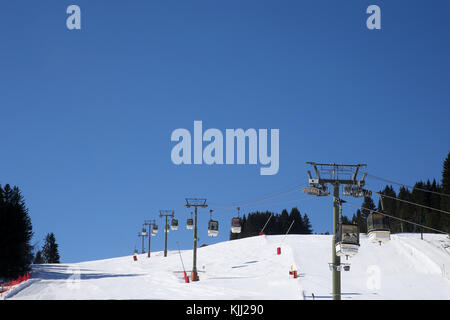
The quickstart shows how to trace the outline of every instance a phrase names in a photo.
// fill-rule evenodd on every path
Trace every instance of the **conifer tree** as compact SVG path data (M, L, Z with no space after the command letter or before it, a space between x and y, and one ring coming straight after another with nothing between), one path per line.
M366 224L366 220L363 217L360 209L357 209L356 213L352 218L352 223L358 225L360 231L361 233L363 229Z
M367 233L367 218L370 213L371 210L376 210L376 207L371 197L365 197L362 206L365 209L361 209L360 217L360 221L358 221L359 229L361 233Z
M272 235L286 234L293 220L294 222L289 233L292 234L312 234L312 226L308 216L305 214L302 216L298 208L292 208L290 215L285 208L281 214L275 214L269 211L263 212L256 212L250 213L246 216L243 216L241 227L241 233L237 234L230 233L229 239L232 240L255 236L258 236L263 227L267 223L266 227L263 234ZM273 214L272 218L269 217Z
M341 221L343 224L349 224L351 223L350 219L346 216L343 215Z
M32 246L30 242L33 235L31 221L22 195L18 187L11 188L7 183L3 188L0 185L0 277L9 278L15 278L29 271L33 259Z
M289 220L289 225L294 221L290 231L290 234L301 234L305 233L305 229L302 217L300 212L297 207L293 208L292 208L290 213Z
M38 250L34 259L34 264L44 264L45 262L45 261L42 255L42 251L40 250Z
M285 209L284 209L281 214L279 218L280 228L280 232L284 235L287 231L289 227L291 222L288 211Z
M312 234L313 232L312 225L307 214L305 213L303 217L303 222L305 230L304 231L305 234Z
M402 219L410 221L410 216L409 212L411 211L411 206L406 203L398 201L396 201L396 203L397 209L396 207L397 216ZM397 198L399 199L406 200L410 201L410 193L408 189L402 186L399 190ZM403 233L404 232L408 232L410 227L410 225L404 222L400 221L399 226L400 224L400 228L399 232Z
M397 197L396 193L394 189L391 184L391 186L386 186L380 193L388 197L380 197L378 204L377 211L381 212L385 212L393 217L397 216L397 201L393 199ZM398 220L389 218L389 222L391 231L391 233L395 233L400 232L400 224Z
M58 250L58 245L56 241L55 237L53 233L49 233L46 237L44 245L42 250L42 254L46 263L52 263L50 264L56 263L60 263L60 258Z

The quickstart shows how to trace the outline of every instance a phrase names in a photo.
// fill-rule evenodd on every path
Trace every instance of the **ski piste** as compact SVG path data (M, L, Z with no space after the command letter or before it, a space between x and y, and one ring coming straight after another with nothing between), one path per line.
M330 235L285 235L276 236L263 235L237 240L221 242L198 249L198 269L200 281L186 283L180 259L181 254L186 270L190 270L192 251L169 248L168 256L164 257L163 252L153 252L150 258L145 254L139 254L135 262L132 255L109 259L76 263L34 265L29 280L9 290L1 299L36 300L93 300L116 299L205 300L331 300L331 271L329 270L331 243ZM342 271L342 300L370 300L374 299L393 300L402 299L413 300L450 299L450 240L446 235L424 234L424 240L420 240L420 234L393 234L390 241L381 245L371 242L367 235L361 234L361 245L357 255L341 262L351 266L350 271Z

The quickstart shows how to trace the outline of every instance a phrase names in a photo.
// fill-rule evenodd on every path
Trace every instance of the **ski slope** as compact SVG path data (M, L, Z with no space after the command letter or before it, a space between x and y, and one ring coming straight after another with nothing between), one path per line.
M116 299L203 300L272 300L331 299L331 272L327 264L331 261L331 235L291 235L286 236L261 236L219 243L198 249L197 265L200 282L185 283L182 272L183 268L178 250L170 251L165 259L162 252L154 252L150 258L141 254L135 262L131 256L102 260L69 264L35 265L30 280L10 290L2 299L56 299L60 300L87 299L91 300ZM409 299L450 299L450 240L446 235L425 234L422 241L419 234L400 234L392 236L390 241L382 246L369 242L366 235L361 235L361 245L358 255L346 261L344 257L340 262L351 263L351 270L347 272L342 271L342 299ZM192 250L185 250L180 252L186 270L192 269ZM291 266L300 276L296 279L289 275ZM277 255L277 247L281 247L281 255Z

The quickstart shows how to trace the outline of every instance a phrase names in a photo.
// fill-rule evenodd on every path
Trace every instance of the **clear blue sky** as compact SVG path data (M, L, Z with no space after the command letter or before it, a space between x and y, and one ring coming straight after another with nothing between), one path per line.
M47 232L55 232L63 262L83 261L131 254L144 219L158 219L158 209L173 209L183 226L190 210L183 208L185 197L205 197L210 202L225 204L256 199L307 182L305 161L365 163L370 173L409 184L421 179L440 179L443 161L450 149L450 89L449 2L445 1L294 1L254 0L124 1L5 1L0 7L0 126L2 134L0 161L0 182L19 186L24 194L33 224L35 243L41 241ZM193 130L193 120L202 120L204 128L263 128L280 130L280 170L276 176L260 176L259 165L233 166L175 166L171 161L171 132L178 127ZM314 199L281 205L275 203L306 197L300 191L254 207L245 207L242 211L270 209L277 211L295 206L309 215L316 233L331 231L331 199ZM230 220L236 211L213 208L221 228L220 237L207 238L208 211L202 209L199 224L200 243L212 243L228 239ZM81 6L82 30L69 31L66 27L66 9L71 3ZM369 31L366 27L366 9L371 3L381 6L382 30ZM169 249L176 249L176 240L184 250L192 247L192 232L182 227L178 232L169 234ZM152 242L152 250L163 250L163 237L161 232ZM384 184L368 179L370 189L379 190ZM354 208L348 207L343 213L352 216Z

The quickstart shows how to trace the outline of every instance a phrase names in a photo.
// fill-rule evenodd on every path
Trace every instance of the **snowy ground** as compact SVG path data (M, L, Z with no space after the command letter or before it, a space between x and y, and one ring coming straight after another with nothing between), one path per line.
M287 236L262 236L220 243L198 249L199 282L185 284L183 277L181 260L177 250L169 252L168 257L164 258L162 252L155 252L150 259L145 255L139 255L138 261L134 262L132 256L103 260L69 264L47 265L34 265L31 279L8 292L3 299L70 299L148 299L181 300L287 300L310 299L331 299L331 272L328 265L331 259L331 236L321 235L291 235ZM353 258L342 262L351 263L351 271L342 273L342 299L429 299L450 300L450 241L445 235L425 234L423 242L417 234L392 235L391 241L381 246L369 242L365 235L361 235L361 246L358 254ZM181 251L185 269L192 269L192 250ZM299 278L294 279L288 274L292 266L299 274ZM277 247L281 247L281 255L277 255Z

